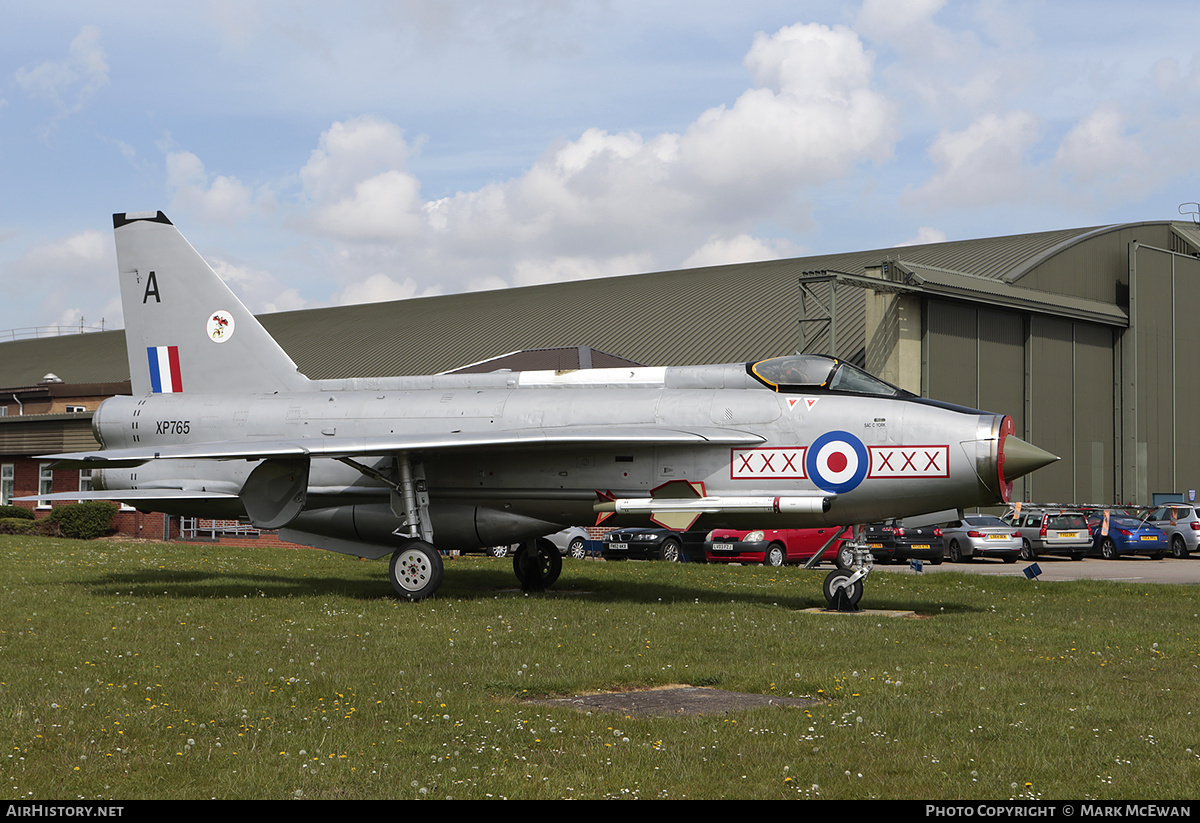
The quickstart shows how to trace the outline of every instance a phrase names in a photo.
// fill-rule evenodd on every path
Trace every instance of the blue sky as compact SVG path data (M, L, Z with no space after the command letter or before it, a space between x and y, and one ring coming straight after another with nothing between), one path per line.
M254 311L276 311L744 261L1123 222L1179 218L1179 205L1200 199L1200 44L1200 4L1189 2L870 0L847 2L424 1L327 4L212 0L187 4L153 2L5 4L0 20L0 276L7 287L0 330L62 324L121 326L111 228L112 212L162 209Z

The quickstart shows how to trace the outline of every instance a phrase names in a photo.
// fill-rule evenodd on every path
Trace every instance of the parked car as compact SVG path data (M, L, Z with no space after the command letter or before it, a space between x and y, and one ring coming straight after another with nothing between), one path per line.
M905 526L903 519L894 519L875 523L867 524L863 533L863 537L876 560L883 563L913 559L918 559L928 562L932 565L939 565L943 562L944 542L940 528L931 525L919 527Z
M996 557L1007 563L1014 563L1020 555L1022 546L1021 532L993 515L970 514L942 526L942 535L946 550L946 555L953 563L968 561L976 557Z
M571 526L546 537L559 549L560 554L574 558L580 559L586 556L586 542L592 539L585 528L577 526Z
M704 544L705 559L710 562L749 562L775 566L806 561L815 555L838 530L837 528L815 528L809 529L758 530L715 529L706 536ZM847 539L843 536L834 543L822 558L848 569L852 559L848 556L839 559L839 551Z
M560 555L581 558L586 555L585 541L591 539L586 529L582 527L572 526L545 537L552 542L558 550ZM515 554L519 544L507 544L489 547L481 550L494 557L501 558Z
M1095 513L1088 518L1088 524L1093 540L1093 548L1104 559L1112 560L1124 555L1135 554L1148 555L1155 559L1163 559L1168 549L1169 543L1165 532L1151 524L1136 518L1109 513L1107 534L1104 529L1104 517L1102 513Z
M659 527L634 527L618 529L608 532L602 538L602 555L605 560L640 559L655 559L676 562L680 560L684 550L685 534L668 529Z
M1200 511L1192 504L1172 503L1155 508L1146 519L1148 523L1164 531L1167 537L1172 555L1177 558L1185 558L1192 552L1200 550Z
M1016 527L1022 537L1021 558L1032 561L1041 555L1065 555L1074 560L1082 560L1092 547L1092 536L1088 528L1086 515L1081 511L1056 508L1024 507L1019 514L1011 511L1001 518L1005 523Z

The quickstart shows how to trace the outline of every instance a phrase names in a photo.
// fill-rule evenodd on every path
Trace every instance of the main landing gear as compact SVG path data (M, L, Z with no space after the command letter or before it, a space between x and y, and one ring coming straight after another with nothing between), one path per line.
M513 556L513 568L524 592L539 592L551 585L558 579L562 568L562 558L556 546L545 537L523 542Z
M422 540L410 540L395 551L391 559L389 578L398 596L409 601L418 601L431 596L441 584L444 570L441 556L433 545Z

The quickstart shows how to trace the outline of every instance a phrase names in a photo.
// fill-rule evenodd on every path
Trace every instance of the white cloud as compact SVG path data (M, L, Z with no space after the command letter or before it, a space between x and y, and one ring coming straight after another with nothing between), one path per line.
M85 25L71 42L67 59L45 61L31 69L21 68L14 73L14 81L30 95L50 102L64 115L79 111L97 90L107 84L109 68L106 55L100 44L100 31L95 26Z
M1025 112L1016 111L1002 116L991 114L983 115L962 131L942 131L929 149L930 157L938 167L938 171L916 193L916 198L942 208L986 205L1020 200L1030 194L1036 183L1034 170L1025 164L1027 152L1038 141L1039 124L1036 118Z
M373 117L361 117L348 121L335 123L321 135L319 148L314 150L300 174L311 209L306 221L319 233L345 240L395 240L417 234L424 225L419 180L405 169L409 151L402 130L393 124Z
M19 258L0 267L0 279L9 283L38 283L41 300L37 316L54 317L59 325L77 325L82 317L86 326L95 327L119 328L123 320L119 300L114 297L116 263L111 234L90 230L73 234L59 240L32 246ZM79 306L96 307L86 311Z
M1115 109L1107 107L1096 111L1074 126L1062 141L1056 156L1056 162L1082 182L1087 183L1106 179L1112 183L1117 178L1123 180L1140 172L1146 165L1146 155L1138 141L1127 133L1124 117Z
M724 237L712 236L699 248L683 261L682 268L703 267L795 257L803 254L803 249L788 240L768 240L745 234L740 234L733 237Z
M371 116L336 122L325 132L300 173L304 198L294 223L334 241L340 277L374 283L365 293L378 294L406 284L405 278L438 278L437 288L449 291L578 279L677 266L686 259L731 261L741 251L757 260L786 253L788 247L750 238L745 230L763 218L778 218L780 206L791 210L813 187L848 175L857 165L887 160L896 136L888 124L895 111L887 99L872 89L873 61L850 28L800 24L757 36L744 61L755 83L730 105L705 110L682 133L666 132L652 136L592 128L550 147L522 174L431 201L422 200L420 180L408 167L413 148L396 124ZM377 279L383 269L391 273L391 284Z
M913 238L896 244L896 247L902 247L944 242L948 239L944 231L931 227L923 226L918 229L917 235Z
M186 151L172 151L166 156L167 187L171 195L171 209L181 211L210 223L231 225L245 219L253 212L255 195L252 190L234 177L219 175L210 180L200 159L193 153Z
M426 296L440 293L436 288L422 288L410 277L398 282L384 273L375 273L362 280L353 283L336 295L333 301L334 305L343 305L380 302L405 299L420 296Z

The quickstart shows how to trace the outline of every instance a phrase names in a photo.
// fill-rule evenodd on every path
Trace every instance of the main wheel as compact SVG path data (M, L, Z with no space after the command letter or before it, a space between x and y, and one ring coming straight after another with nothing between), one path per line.
M1173 556L1178 559L1182 559L1187 558L1189 554L1187 548L1185 541L1181 535L1177 534L1173 536L1171 543L1171 552Z
M522 543L513 556L513 570L524 589L527 585L534 590L539 590L554 583L559 577L562 567L562 558L554 544L544 538L539 538L536 542L536 550L532 553L529 543Z
M587 555L584 538L578 537L572 540L568 547L568 554L575 559L582 559Z
M1100 548L1101 557L1106 560L1113 560L1118 559L1118 553L1116 549L1115 544L1111 537L1106 537L1102 542Z
M839 609L839 592L844 593L845 602L852 610L856 609L863 593L863 583L861 577L852 584L847 584L853 573L839 569L831 572L825 579L823 585L823 591L827 604L827 609Z
M488 553L493 557L500 558L506 557L509 553L509 545L499 545L497 546L493 546L488 549Z
M395 551L390 564L390 580L396 593L401 597L410 601L418 601L433 595L443 580L443 563L440 555L434 546L424 541L413 540Z
M764 554L764 565L775 567L779 567L784 565L786 557L783 547L778 544L771 544Z
M680 559L681 545L677 539L669 538L661 544L658 555L659 560L671 562L678 562Z

